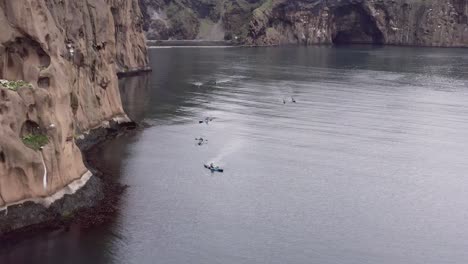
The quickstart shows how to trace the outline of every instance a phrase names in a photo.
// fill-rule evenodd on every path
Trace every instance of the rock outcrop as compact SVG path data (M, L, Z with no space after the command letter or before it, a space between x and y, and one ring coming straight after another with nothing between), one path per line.
M8 206L31 201L48 206L55 200L80 188L89 178L89 172L83 163L81 152L75 143L76 139L84 137L90 130L107 125L112 120L120 122L128 119L122 108L118 84L117 73L146 67L148 63L145 39L142 28L143 21L137 0L0 0L0 79L13 80L23 80L30 84L11 89L0 86L0 210L0 221L6 221L8 215L6 210ZM14 227L21 227L29 223L21 223Z
M220 1L216 8L199 3L210 3L210 1L196 0L139 0L145 12L145 25L151 39L198 39L206 17L215 22L220 21L227 40L236 36L241 43L252 45L305 44L339 44L362 43L401 45L457 47L468 47L468 0L462 0L309 0L264 0L242 1Z

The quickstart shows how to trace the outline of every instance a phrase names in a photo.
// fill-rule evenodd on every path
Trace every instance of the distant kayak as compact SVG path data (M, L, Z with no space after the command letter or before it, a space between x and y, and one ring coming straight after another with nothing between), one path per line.
M215 119L215 117L207 117L203 120L200 120L199 122L200 124L205 123L207 124Z
M220 173L224 172L224 169L220 168L217 166L216 167L212 167L210 166L205 164L204 166L205 168L210 170L212 172L222 172Z

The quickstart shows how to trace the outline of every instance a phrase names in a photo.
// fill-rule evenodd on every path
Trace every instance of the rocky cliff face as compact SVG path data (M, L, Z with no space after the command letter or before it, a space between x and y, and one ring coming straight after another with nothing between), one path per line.
M140 0L140 4L145 18L145 28L148 39L157 40L164 40L173 39L182 40L186 39L191 40L197 39L208 40L217 40L232 39L236 36L246 36L248 32L248 22L252 17L252 11L262 4L265 0Z
M231 5L217 6L220 14L226 14L245 12L242 17L221 16L222 26L228 39L237 36L242 43L255 45L298 44L333 44L367 43L430 46L468 46L468 0L462 0L324 0L259 0L251 2L249 6L238 4L239 8L230 9ZM147 14L145 20L148 25L159 24L155 27L148 26L149 35L154 38L179 38L191 39L198 34L176 34L169 30L160 30L162 24L171 25L176 19L166 15L161 21L153 10L159 10L161 14L177 1L173 0L159 1L156 9L152 7L157 0L140 0ZM195 8L194 4L203 0L185 0L183 5L177 5L188 14L198 14L211 9L206 6ZM181 28L193 32L187 25L196 25L200 20L198 15L193 15L189 23L176 23ZM234 32L231 28L241 29ZM158 33L164 32L163 37Z
M446 1L432 0L420 0L416 1L402 0L351 0L347 1L333 0L324 1L310 0L299 0L295 1L277 0L268 8L261 10L256 10L253 19L250 23L250 30L247 42L251 44L272 44L295 43L307 44L328 43L340 44L357 43L366 43L427 46L468 46L468 26L467 22L468 10L468 0L450 0Z
M127 119L122 107L118 86L117 72L145 67L148 63L145 40L142 30L142 17L137 0L0 0L0 79L11 81L22 80L26 82L10 86L0 84L0 209L30 200L47 205L65 194L73 192L85 184L90 175L75 141L85 135L92 129L107 125L112 120L119 122Z

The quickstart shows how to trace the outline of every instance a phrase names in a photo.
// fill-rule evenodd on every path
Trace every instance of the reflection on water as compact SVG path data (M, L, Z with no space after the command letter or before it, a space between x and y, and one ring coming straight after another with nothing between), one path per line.
M0 263L64 263L167 263L292 263L381 264L410 263L415 264L464 263L468 262L468 191L466 173L468 169L468 91L467 84L468 56L463 49L438 49L354 46L350 47L300 47L237 49L151 49L151 76L125 80L122 84L122 99L130 116L152 126L137 134L119 138L107 145L101 154L102 161L130 188L123 198L120 215L112 225L95 230L53 234L32 239L0 252ZM202 167L205 162L215 162L226 169L224 174L212 174ZM207 137L208 143L198 147L194 138ZM208 116L217 118L208 124L197 122Z
M119 86L121 94L121 100L127 114L130 118L136 122L140 122L143 118L150 103L151 103L149 95L150 94L149 87L150 89L149 82L150 78L149 74L144 74L136 76L119 79Z

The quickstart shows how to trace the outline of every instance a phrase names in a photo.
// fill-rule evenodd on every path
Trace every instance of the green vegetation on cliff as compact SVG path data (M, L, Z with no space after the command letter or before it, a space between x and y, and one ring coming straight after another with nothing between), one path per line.
M20 87L27 87L32 88L32 85L29 83L22 80L12 81L0 79L0 87L6 88L13 91L17 91Z
M23 143L28 147L34 150L38 150L42 147L49 143L49 138L48 140L47 136L39 134L31 134L24 136L22 139Z

